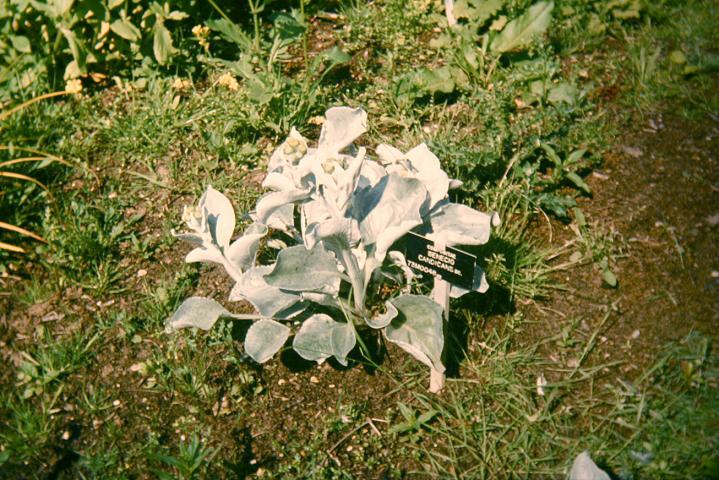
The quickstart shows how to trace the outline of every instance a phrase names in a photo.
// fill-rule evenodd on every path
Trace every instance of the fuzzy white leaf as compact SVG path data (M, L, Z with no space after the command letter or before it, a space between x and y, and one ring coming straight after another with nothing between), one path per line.
M386 338L396 344L426 365L439 372L443 372L445 369L441 361L442 350L444 345L443 328L443 307L427 297L418 295L403 295L389 301L395 306L399 313L385 329Z
M302 358L319 363L334 355L344 358L349 351L345 351L349 340L341 338L337 338L337 348L342 347L342 351L336 350L333 344L333 335L336 328L346 328L346 325L334 320L326 314L315 314L303 322L301 327L293 341L293 347ZM340 332L338 335L342 338L345 332Z
M460 204L449 203L440 210L432 215L431 219L432 232L425 236L430 239L444 245L450 246L459 245L478 245L486 243L489 239L491 226L496 223L495 215L490 215Z
M310 191L300 190L290 190L284 191L271 192L264 195L257 201L255 214L256 220L260 223L267 224L271 216L279 209L288 205L310 198Z
M262 186L276 191L288 191L292 190L296 188L295 184L293 180L282 174L277 172L270 172L265 178L262 183Z
M356 342L355 332L353 326L347 323L339 323L332 328L331 338L332 354L340 364L347 366L347 356L355 346Z
M335 156L342 150L353 142L354 140L367 131L367 115L365 111L359 108L355 109L348 107L334 107L327 110L325 114L326 121L324 122L319 139L318 156L322 158Z
M576 457L572 465L569 477L569 480L610 480L610 476L596 465L589 455L588 451L584 451Z
M229 300L234 301L247 300L253 305L262 316L271 317L275 317L278 313L291 307L299 301L300 297L296 293L287 292L266 283L264 276L272 271L273 266L262 266L248 269L241 277L232 290L230 294Z
M313 249L306 249L304 245L290 247L280 252L272 272L263 277L268 284L284 290L297 292L306 291L323 291L332 290L339 286L339 278L340 274L334 256L320 244L316 244Z
M396 174L390 174L382 179L378 184L371 188L355 194L354 207L355 218L360 221L360 232L365 245L375 245L375 257L381 262L384 258L388 249L394 242L416 226L422 223L420 212L427 199L427 191L419 180L402 177Z
M375 151L379 158L382 165L388 165L393 164L399 162L405 158L405 154L398 149L390 145L385 144L381 144L376 147Z
M249 356L259 363L264 363L272 357L283 346L290 334L290 330L288 327L270 319L262 319L252 324L248 331L244 342L245 350Z
M230 201L223 194L216 190L212 186L208 186L199 203L200 208L204 217L206 217L210 233L214 242L220 247L224 248L228 246L234 231L235 225L235 213Z
M222 264L224 261L222 254L213 244L208 248L204 246L195 248L188 253L185 258L185 263L204 262L210 262Z
M489 287L484 270L479 265L475 265L472 288L469 290L455 285L451 285L450 294L450 298L458 298L471 291L475 291L479 293L483 293L487 291Z
M393 319L397 317L398 313L397 308L390 302L385 302L386 312L382 314L378 314L372 317L366 319L366 323L371 327L377 329L385 328Z
M243 236L234 241L230 246L227 252L226 256L228 260L242 271L244 271L252 267L254 264L260 240L268 233L268 229L266 225L253 223L245 231Z
M426 144L422 143L409 151L406 155L411 164L412 168L416 170L416 176L425 186L430 196L430 209L447 196L449 185L449 179L446 173L442 170L439 159L430 151Z
M170 329L178 329L190 327L194 327L209 331L219 318L224 315L231 315L224 307L214 300L207 298L194 296L185 300L175 312L167 321L167 326Z

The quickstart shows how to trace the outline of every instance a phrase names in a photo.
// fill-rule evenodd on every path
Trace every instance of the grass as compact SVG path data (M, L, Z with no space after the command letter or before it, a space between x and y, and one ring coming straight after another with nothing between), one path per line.
M546 41L476 73L476 80L445 92L405 89L397 82L422 66L457 66L455 50L429 45L441 30L442 12L430 1L345 2L328 16L331 4L307 5L313 20L308 37L290 46L263 74L272 87L267 101L228 63L205 62L206 73L181 90L173 77L150 77L144 89L117 87L76 98L36 104L1 123L0 144L27 145L59 156L80 167L16 165L14 171L32 175L48 186L54 201L38 185L9 182L0 195L0 219L37 231L49 244L29 244L24 257L0 250L0 289L4 294L0 339L8 367L0 375L0 472L9 476L75 478L230 478L248 476L287 478L441 478L564 477L573 458L584 449L617 478L718 478L717 365L711 338L694 335L666 347L662 355L628 379L595 352L600 324L583 317L565 319L556 329L539 324L542 334L528 345L526 335L537 330L525 317L525 306L561 288L556 273L585 261L612 267L623 255L621 238L590 220L579 228L580 260L562 261L567 251L548 242L546 231L559 222L576 222L575 199L584 194L567 174L586 175L598 162L617 131L606 112L620 103L640 116L666 102L685 101L687 116L718 112L712 93L716 32L699 2L664 5L678 16L645 6L638 19L622 20L596 2L568 2L557 11ZM241 348L242 324L226 321L210 332L164 333L164 321L184 298L198 292L223 300L228 285L214 267L183 264L184 251L169 233L179 225L182 205L194 202L208 183L227 194L241 213L247 211L261 192L258 180L268 155L293 124L309 135L317 135L310 119L336 104L363 105L374 120L366 144L389 141L404 149L426 140L451 175L466 182L456 200L500 213L504 222L488 245L476 251L484 260L492 288L487 295L455 303L450 346L456 375L440 398L424 394L424 379L409 358L379 344L378 370L358 356L352 368L311 369L288 354L260 369L247 358ZM350 59L307 72L299 46L306 40L312 58L329 39L341 46ZM528 96L537 78L551 85L568 82L580 93L569 103ZM579 148L588 150L579 162L559 168L542 144L564 159ZM678 48L698 71L688 74L667 55ZM215 80L228 70L242 80L236 92ZM530 4L514 0L501 13L512 16ZM537 393L536 380L541 373L549 381L543 396ZM605 29L593 34L586 27L596 16ZM257 57L267 61L269 37ZM19 241L4 231L0 240Z

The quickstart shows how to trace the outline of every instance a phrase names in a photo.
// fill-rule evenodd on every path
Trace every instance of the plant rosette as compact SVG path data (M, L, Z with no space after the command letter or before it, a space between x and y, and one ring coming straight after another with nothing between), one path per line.
M367 130L367 114L361 109L335 107L327 110L317 146L311 149L307 140L294 128L270 158L263 186L270 190L259 199L249 216L253 222L233 241L236 219L230 200L209 185L197 206L185 207L183 218L188 232L172 234L196 247L186 255L186 262L213 262L222 265L235 283L228 300L250 302L258 313L253 315L234 315L211 298L189 297L166 323L169 331L189 326L209 330L221 316L253 321L243 342L246 353L259 364L267 361L283 347L295 328L292 348L303 358L320 363L333 356L343 366L356 344L359 329L381 330L385 339L399 346L432 370L431 390L438 391L443 381L444 320L447 307L429 297L412 293L414 276L398 243L411 230L419 230L438 247L485 244L500 218L495 214L488 214L448 201L448 191L461 185L442 170L439 159L422 143L405 153L389 145L378 145L375 159L368 157L366 149L352 143ZM483 270L476 265L471 289L445 285L449 297L457 297L472 291L484 292L488 287ZM394 296L377 299L378 295L367 295L390 283ZM275 258L272 264L260 264L259 258ZM267 254L257 255L261 247Z

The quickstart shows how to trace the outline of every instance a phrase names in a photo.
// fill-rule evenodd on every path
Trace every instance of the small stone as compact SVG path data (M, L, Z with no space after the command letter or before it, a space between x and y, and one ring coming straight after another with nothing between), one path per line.
M712 278L719 278L719 271L715 271L717 270L713 271L712 271L710 275L711 275Z
M621 149L624 153L634 158L638 158L642 156L643 152L640 148L636 147L628 146L625 145L621 147Z
M638 330L634 330L631 335L631 338L634 339L638 338L640 335L640 330L636 329Z
M141 269L137 271L137 277L142 277L146 276L148 272L147 271L146 269Z
M113 402L113 406L118 407L121 405L121 401L119 399L114 401Z
M287 383L288 382L284 379L279 379L278 381L278 385L283 385Z
M319 383L319 379L315 376L311 376L310 378L310 382L314 384L318 384Z
M70 433L69 431L65 431L62 435L62 440L64 440L66 441L70 439Z
M546 387L547 383L548 383L545 378L543 373L539 373L541 374L537 376L536 383L536 385L537 395L542 396L546 395L545 394L544 387Z
M719 213L706 217L706 223L710 226L715 226L719 225Z

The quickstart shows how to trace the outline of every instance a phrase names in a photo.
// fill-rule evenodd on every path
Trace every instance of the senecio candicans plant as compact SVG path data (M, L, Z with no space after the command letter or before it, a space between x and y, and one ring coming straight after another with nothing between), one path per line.
M442 387L445 367L442 362L444 307L428 296L412 294L413 273L396 243L411 230L423 234L439 248L457 245L477 245L487 243L491 227L499 222L497 214L486 214L448 200L448 190L462 185L443 172L438 159L423 142L406 153L384 143L376 148L377 159L369 159L365 147L354 147L353 142L367 130L367 114L361 109L337 107L328 109L316 149L308 147L308 141L293 127L289 136L271 156L263 186L271 190L258 200L254 211L248 214L252 221L241 236L232 241L236 218L232 205L223 194L208 186L197 206L185 207L183 217L189 232L172 234L196 246L186 257L187 262L207 261L221 264L236 283L229 296L230 301L248 300L259 313L252 315L233 315L213 299L194 297L187 299L168 321L168 330L194 326L208 331L221 316L255 321L248 329L244 343L246 354L259 363L267 362L285 344L295 327L292 347L303 358L321 363L331 356L344 365L358 338L358 329L380 329L388 341L393 342L432 369L432 391ZM484 273L478 265L475 269L472 289L483 293L488 287ZM394 286L388 299L368 294L387 282ZM451 286L448 295L458 297L470 290ZM273 264L260 264L258 258L274 258Z

